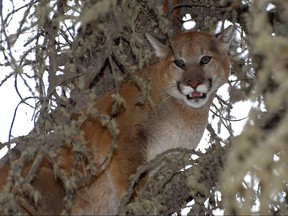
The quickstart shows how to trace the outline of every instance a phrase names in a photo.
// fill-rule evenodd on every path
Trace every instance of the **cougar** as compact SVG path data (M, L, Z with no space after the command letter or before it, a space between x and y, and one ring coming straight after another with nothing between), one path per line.
M164 45L154 37L147 34L147 38L160 61L147 67L139 73L142 80L149 80L148 100L140 105L136 100L141 92L132 81L125 82L118 90L125 101L125 107L119 114L114 117L118 127L117 147L107 168L88 185L78 189L73 196L71 214L92 215L90 214L105 215L118 213L120 201L127 191L129 184L129 179L140 166L152 160L159 154L169 149L178 147L195 148L199 142L207 125L209 108L218 88L227 82L230 71L230 67L227 54L230 42L235 34L234 26L230 26L216 36L203 32L187 32L174 36L168 45ZM27 201L19 200L23 213L34 214L60 214L64 206L63 198L65 194L64 187L55 178L52 166L49 162L44 160L39 168L35 177L30 183L41 193L41 198L36 206ZM88 116L81 128L87 143L86 148L95 165L101 164L111 149L111 135L107 128L96 119ZM112 91L96 101L95 106L98 111L107 114L111 113L113 101L112 96L116 91ZM8 165L0 170L0 187L4 186L8 175L9 166ZM64 151L63 163L72 156ZM25 170L21 175L26 175ZM72 167L66 167L67 171Z

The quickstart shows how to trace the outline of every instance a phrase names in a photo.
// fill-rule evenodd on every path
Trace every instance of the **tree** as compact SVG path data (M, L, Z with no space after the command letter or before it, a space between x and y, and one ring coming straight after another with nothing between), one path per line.
M168 0L158 1L149 0L141 1L102 0L74 1L54 0L48 1L34 0L18 8L16 2L12 0L13 10L6 15L1 13L2 54L6 59L0 66L10 67L12 72L9 76L1 81L0 86L9 79L15 79L17 89L17 80L23 80L32 95L28 97L22 97L20 92L21 103L35 108L35 127L27 136L12 138L2 146L9 146L14 142L17 146L1 161L2 165L9 163L16 157L20 158L18 163L12 163L8 182L0 194L0 207L11 213L18 212L16 200L31 198L36 205L42 195L29 184L44 157L52 161L55 174L63 184L66 192L66 209L63 213L70 209L74 190L80 185L87 184L106 166L113 155L114 148L102 167L92 167L90 172L83 176L67 176L59 165L62 147L71 149L76 169L78 159L87 159L87 153L83 145L85 141L79 130L80 125L88 114L93 114L101 121L105 121L110 133L115 135L115 147L117 144L116 127L108 117L97 112L93 107L93 101L113 88L117 88L130 78L144 92L139 102L147 95L137 76L137 71L154 60L145 37L146 31L168 39L174 34L183 30L183 17L189 13L196 25L193 30L213 31L215 27L229 21L237 25L240 37L233 41L230 54L232 74L229 84L230 99L226 102L218 96L211 110L213 122L219 121L219 129L226 127L230 134L230 138L224 140L219 137L218 131L209 124L207 128L210 134L210 146L205 153L184 149L176 149L163 153L150 163L140 168L131 181L131 186L126 197L122 203L122 213L143 214L156 214L179 213L189 202L191 214L214 214L216 209L224 210L225 214L287 214L287 209L287 146L287 133L286 96L287 88L287 12L288 3L279 0L269 1L227 1ZM241 100L252 100L257 106L250 112L246 127L239 136L233 137L232 127L234 119L230 112L233 104ZM135 194L134 188L142 173L155 169L159 170L141 191ZM7 32L8 26L19 11L23 11L23 17L15 34ZM13 50L19 39L30 33L18 59ZM120 94L115 94L112 116L118 112L123 102ZM24 179L20 174L24 165L32 161L32 166ZM78 116L77 120L72 117L76 112Z

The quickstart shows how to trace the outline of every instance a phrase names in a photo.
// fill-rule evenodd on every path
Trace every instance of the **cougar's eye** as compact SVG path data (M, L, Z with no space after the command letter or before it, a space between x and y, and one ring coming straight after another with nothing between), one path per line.
M209 63L212 57L208 56L203 56L200 61L200 65L207 64Z
M184 69L186 65L185 66L185 62L181 59L176 59L173 61L176 66L182 69Z

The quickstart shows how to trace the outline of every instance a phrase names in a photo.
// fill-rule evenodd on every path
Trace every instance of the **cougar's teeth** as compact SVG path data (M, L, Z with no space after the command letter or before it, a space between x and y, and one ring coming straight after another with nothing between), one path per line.
M204 98L206 97L206 94L204 93L198 92L195 92L191 93L187 95L187 99L191 99Z

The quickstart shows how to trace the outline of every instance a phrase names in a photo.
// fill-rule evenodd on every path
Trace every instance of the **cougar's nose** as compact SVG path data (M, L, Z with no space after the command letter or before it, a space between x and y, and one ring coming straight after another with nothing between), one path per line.
M189 80L187 81L187 85L191 86L193 89L196 89L198 86L199 85L203 82L201 81L203 80L197 79L193 80Z

